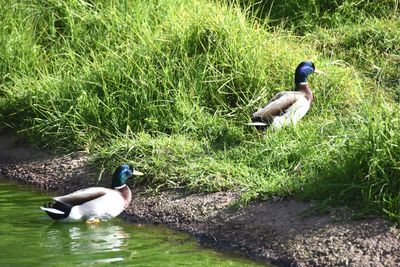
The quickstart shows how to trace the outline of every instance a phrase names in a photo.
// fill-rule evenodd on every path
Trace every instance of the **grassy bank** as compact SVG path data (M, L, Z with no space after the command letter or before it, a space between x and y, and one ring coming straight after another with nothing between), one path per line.
M362 212L385 214L396 220L400 215L399 176L400 158L398 130L400 126L396 96L399 87L396 67L399 48L396 41L386 50L387 40L398 40L400 34L388 25L398 24L398 19L387 14L365 17L371 31L379 23L382 35L368 34L367 27L360 33L356 25L361 22L345 17L328 29L316 24L313 31L297 19L289 23L269 23L268 18L258 18L244 9L227 2L179 0L149 1L72 1L28 1L21 3L6 2L0 13L2 25L0 32L0 126L2 131L18 132L35 144L55 149L89 151L98 164L111 168L121 161L130 161L147 174L139 181L153 187L182 187L196 191L242 189L244 201L276 195L294 195L300 198L321 200L328 204L343 204L355 206ZM296 128L273 132L268 130L263 136L245 125L249 120L249 114L264 104L274 93L293 87L293 72L298 63L305 59L312 59L328 75L311 77L310 82L316 98L311 111ZM370 69L371 62L385 64L385 75L376 77ZM388 59L382 54L382 50L390 55ZM361 50L364 58L356 58Z

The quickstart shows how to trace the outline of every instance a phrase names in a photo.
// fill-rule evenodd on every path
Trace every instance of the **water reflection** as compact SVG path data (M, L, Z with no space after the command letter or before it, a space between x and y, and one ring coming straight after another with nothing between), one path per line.
M123 261L124 257L114 255L105 252L115 252L125 250L129 247L128 243L131 239L131 237L121 226L112 224L107 222L99 225L89 225L78 223L59 223L55 222L48 226L46 233L47 237L46 247L59 250L63 250L64 254L79 255L85 255L93 254L106 256L107 255L112 257L102 257L101 259L97 259L96 261L106 263L118 261Z
M87 225L83 223L60 223L54 222L39 209L40 205L48 200L50 196L45 195L27 186L18 185L2 181L0 176L0 266L18 267L27 266L109 266L112 262L118 266L161 266L165 267L186 266L196 267L201 266L241 266L258 266L258 264L232 256L201 248L187 235L171 231L163 227L128 225L117 218L107 222L103 222L98 225Z
M124 231L122 227L113 225L107 226L89 225L86 229L82 229L83 227L75 226L69 229L71 244L70 242L72 252L80 251L84 248L87 249L96 250L117 251L121 250L121 246L125 243L127 238L129 238L129 234ZM89 242L86 247L81 241L83 239Z

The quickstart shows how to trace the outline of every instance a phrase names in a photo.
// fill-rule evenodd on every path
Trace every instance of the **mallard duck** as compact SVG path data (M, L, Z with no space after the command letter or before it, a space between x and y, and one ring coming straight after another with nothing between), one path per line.
M260 129L263 129L270 126L274 129L278 129L284 126L295 125L308 111L313 100L313 94L307 82L308 76L313 73L324 73L316 69L314 63L307 61L302 61L297 67L295 73L295 91L286 91L280 92L273 97L264 108L252 114L252 123L248 123Z
M126 164L121 164L115 171L112 178L111 188L97 187L92 187L84 189L62 196L54 197L52 202L46 203L43 207L39 207L44 211L54 220L73 221L79 221L86 220L87 223L96 223L102 220L106 220L115 217L128 207L132 198L132 194L129 188L126 184L126 180L134 175L144 175L141 172L135 171L133 167Z

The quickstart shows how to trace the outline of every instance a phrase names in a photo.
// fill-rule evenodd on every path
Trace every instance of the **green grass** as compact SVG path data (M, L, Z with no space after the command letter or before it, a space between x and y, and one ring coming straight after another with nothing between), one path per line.
M376 88L382 88L393 93L396 101L400 100L400 74L399 70L400 66L400 31L396 30L400 27L400 19L378 19L374 18L359 23L344 25L340 27L331 29L326 29L320 28L313 32L307 33L307 38L321 51L328 57L334 57L343 61L355 67L366 76L374 80Z
M365 22L341 12L333 12L338 6L316 18L311 15L316 5L324 8L323 1L313 1L302 7L301 19L291 15L298 2L289 0L286 14L274 13L275 18L257 16L257 9L245 8L223 1L166 0L162 1L31 1L17 3L7 0L0 13L0 79L0 130L18 133L37 145L58 150L88 150L95 162L112 170L119 162L130 161L147 174L136 181L152 188L184 188L193 191L241 190L243 201L268 198L273 195L292 195L304 199L317 199L329 205L350 205L362 213L386 215L395 220L400 218L400 185L398 181L400 164L399 137L398 78L399 34L395 27L400 23L393 8L374 11L373 6L361 0L358 10ZM293 72L298 63L305 59L312 59L328 75L311 77L310 82L316 99L312 109L297 127L260 134L245 124L250 120L249 115L264 104L276 92L293 87ZM341 7L352 3L343 0Z

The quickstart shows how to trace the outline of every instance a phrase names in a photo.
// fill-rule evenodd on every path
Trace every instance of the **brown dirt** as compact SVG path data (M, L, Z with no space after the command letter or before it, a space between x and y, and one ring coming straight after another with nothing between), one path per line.
M151 196L142 189L135 188L132 204L122 215L125 220L135 223L157 223L167 225L175 229L192 233L201 243L225 250L237 251L256 259L281 266L400 266L400 230L381 218L372 218L355 221L347 220L348 211L341 209L333 210L329 215L307 215L313 204L290 199L275 201L255 202L245 207L238 208L231 206L240 195L235 192L222 192L206 194L187 194L177 191L164 191ZM24 143L9 136L1 136L0 141L0 174L21 182L36 185L44 189L64 193L88 186L98 184L99 171L90 164L85 153L75 153L67 155L58 155L28 148ZM99 184L104 185L109 183L106 178L102 178Z

